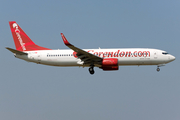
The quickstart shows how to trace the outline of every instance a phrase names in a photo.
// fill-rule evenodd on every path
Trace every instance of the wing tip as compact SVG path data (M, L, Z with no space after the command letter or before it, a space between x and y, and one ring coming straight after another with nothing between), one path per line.
M66 38L62 32L61 35L61 36L65 45L67 46L71 45Z

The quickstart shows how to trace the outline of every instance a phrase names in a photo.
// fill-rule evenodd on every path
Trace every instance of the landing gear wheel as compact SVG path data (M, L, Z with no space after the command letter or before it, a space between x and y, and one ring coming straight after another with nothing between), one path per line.
M160 70L159 66L157 69L158 73Z
M89 71L92 76L95 72L93 67L90 67L89 70Z

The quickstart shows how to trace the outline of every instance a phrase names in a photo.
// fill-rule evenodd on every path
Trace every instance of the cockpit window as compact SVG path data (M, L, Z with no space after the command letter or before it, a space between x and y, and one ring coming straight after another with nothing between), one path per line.
M165 55L169 54L170 53L164 52L161 53Z

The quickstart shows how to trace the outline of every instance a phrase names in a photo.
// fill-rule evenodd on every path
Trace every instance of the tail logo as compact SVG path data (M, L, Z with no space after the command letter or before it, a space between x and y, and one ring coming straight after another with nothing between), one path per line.
M13 26L14 29L15 27L15 32L19 41L21 46L24 52L26 50L25 46L25 42L24 44L20 34L20 29L19 31L17 23L15 23L11 26Z

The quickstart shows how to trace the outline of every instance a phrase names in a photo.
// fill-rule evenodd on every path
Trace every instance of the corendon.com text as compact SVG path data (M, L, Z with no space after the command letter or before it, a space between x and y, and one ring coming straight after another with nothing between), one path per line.
M96 52L93 50L89 50L88 52L100 57L150 57L150 51L132 51L134 52L130 51L122 51L118 50L115 52Z

